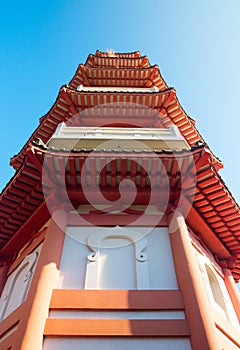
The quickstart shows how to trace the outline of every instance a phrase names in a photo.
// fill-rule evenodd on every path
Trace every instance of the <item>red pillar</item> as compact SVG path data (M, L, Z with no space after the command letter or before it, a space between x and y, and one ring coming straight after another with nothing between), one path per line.
M225 285L226 285L229 295L233 305L235 311L239 321L240 323L240 299L239 292L237 288L233 277L230 270L228 269L223 269Z
M190 338L191 344L193 350L212 350L221 349L218 343L218 338L215 326L211 312L211 307L209 304L196 257L194 253L189 234L183 215L177 210L168 215L169 229L171 243L177 279L180 291L182 292L183 299L185 307L185 312L191 334Z
M67 212L63 210L56 210L53 214L48 227L36 268L28 294L24 311L24 314L19 323L18 332L14 345L14 350L42 350L43 335L46 319L48 316L49 306L53 289L56 288L59 274L59 267L65 235L68 216Z

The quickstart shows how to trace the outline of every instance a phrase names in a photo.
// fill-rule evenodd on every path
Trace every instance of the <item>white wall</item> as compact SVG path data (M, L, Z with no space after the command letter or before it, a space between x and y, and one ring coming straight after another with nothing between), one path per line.
M75 350L97 350L134 350L132 349L141 350L191 350L190 341L186 338L167 339L161 338L162 339L140 338L135 339L127 338L86 338L46 338L44 342L43 350L64 350L68 349Z
M58 288L69 289L174 289L178 289L171 250L168 228L127 228L115 227L111 228L95 227L68 227L63 250L60 268L60 275Z

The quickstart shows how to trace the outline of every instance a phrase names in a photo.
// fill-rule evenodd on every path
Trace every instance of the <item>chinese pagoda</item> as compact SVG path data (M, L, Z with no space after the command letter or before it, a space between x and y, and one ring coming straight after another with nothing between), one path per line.
M17 171L0 195L0 350L71 350L84 349L193 350L236 350L240 348L240 300L236 284L240 278L240 209L219 174L223 164L213 153L196 128L195 122L182 108L173 88L169 88L161 75L157 65L151 66L148 59L138 51L130 53L116 53L110 50L89 55L85 64L80 64L70 83L61 87L55 103L47 114L40 118L40 123L20 152L11 159L10 164Z

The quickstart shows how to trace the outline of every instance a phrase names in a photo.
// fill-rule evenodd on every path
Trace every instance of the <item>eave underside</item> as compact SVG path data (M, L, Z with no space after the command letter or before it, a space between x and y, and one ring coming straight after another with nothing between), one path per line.
M20 167L23 161L28 143L33 141L38 137L46 144L55 131L59 123L63 122L67 122L71 125L101 127L113 125L122 127L132 125L139 127L168 127L172 124L176 125L191 147L195 145L198 141L205 142L196 129L193 122L186 114L180 105L175 92L172 88L165 91L156 93L136 93L92 92L82 92L64 87L62 87L55 103L49 112L45 116L41 118L39 127L35 131L30 138L28 142L19 153L11 160L11 164L16 170ZM222 167L222 163L212 154L215 165L218 169Z
M60 193L63 189L72 202L73 206L89 202L83 191L93 192L99 188L110 200L118 199L120 183L125 180L121 190L126 193L131 194L131 186L128 181L135 185L137 192L134 204L143 204L143 197L147 203L152 200L154 204L159 206L159 210L167 210L169 204L176 206L180 205L183 198L189 202L193 208L207 225L219 241L237 262L233 269L234 277L237 281L240 277L240 213L239 208L216 171L211 164L210 152L202 146L189 151L175 152L164 151L157 153L143 150L140 152L119 150L77 151L45 150L36 146L30 146L27 151L27 156L21 169L2 194L0 201L1 239L0 243L3 250L5 245L15 236L30 216L42 205L45 200L42 190L42 182L47 192L56 189ZM45 170L44 177L42 170L44 166ZM158 205L162 201L164 205ZM78 197L81 203L77 202Z
M158 66L153 66L146 68L140 68L136 69L132 68L127 68L123 70L116 68L110 68L88 67L80 64L73 78L69 84L70 88L76 89L79 85L105 87L109 86L114 87L156 87L160 90L166 90L168 87L163 79L160 74Z
M210 234L214 236L226 252L218 257L224 259L228 254L237 262L232 268L235 280L240 279L240 251L239 247L240 217L239 208L216 170L222 167L221 163L206 146L198 147L205 142L195 127L195 123L185 112L178 101L174 89L168 89L157 66L151 66L146 56L141 56L139 51L126 54L112 52L104 53L98 50L95 55L89 55L85 64L79 66L76 73L70 83L71 88L62 87L54 105L48 113L40 119L40 124L18 155L11 159L11 164L18 171L3 191L0 198L0 249L10 252L10 244L15 236L22 234L22 245L30 233L34 215L44 208L44 214L38 224L40 228L48 216L42 184L51 191L54 187L66 188L70 199L76 199L73 194L78 193L84 202L88 201L83 195L83 188L92 189L100 188L110 200L115 198L122 180L132 181L137 190L135 203L148 201L153 191L156 204L159 203L159 193L166 197L169 205L177 206L182 195L185 201L190 202L192 210L207 224ZM84 150L76 152L46 149L32 144L37 137L45 143L50 139L61 121L76 126L104 127L109 126L120 127L169 128L172 123L176 125L192 149L190 152L141 152L121 150L102 150L91 152ZM79 83L85 86L114 87L151 87L155 86L164 91L147 93L127 92L88 92L75 91ZM101 164L105 164L107 159L109 164L104 167L99 177L95 176ZM42 170L45 166L49 167L48 172L49 176L43 178ZM129 192L127 181L122 191ZM209 241L205 236L205 244ZM210 249L214 252L214 246Z

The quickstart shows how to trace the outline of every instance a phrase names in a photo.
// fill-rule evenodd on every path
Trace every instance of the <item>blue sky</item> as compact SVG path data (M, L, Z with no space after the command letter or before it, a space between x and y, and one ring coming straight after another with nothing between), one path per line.
M112 47L116 52L140 50L143 55L148 55L151 63L159 65L162 74L169 86L175 87L179 99L186 112L197 121L197 128L216 155L224 162L225 169L220 173L236 200L240 203L239 168L239 120L240 41L239 0L197 0L171 1L153 0L143 1L139 0L117 1L106 0L89 2L78 0L56 0L14 1L1 3L0 24L0 74L1 78L0 91L1 120L0 139L0 188L4 187L14 173L9 164L9 159L20 150L38 124L38 119L50 109L55 100L61 85L69 82L79 63L84 63L89 53L94 53L96 49L105 50Z

